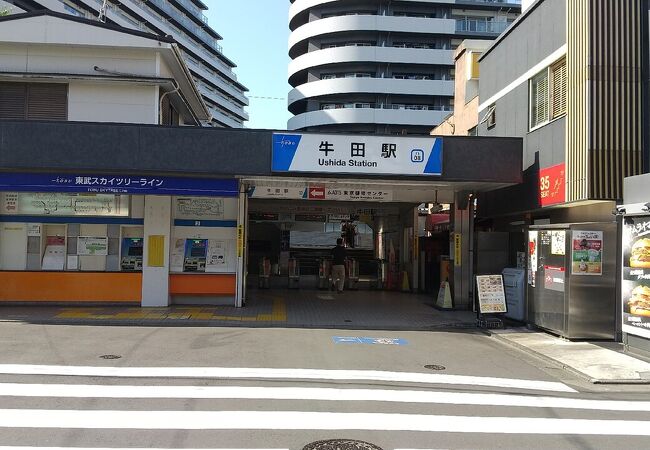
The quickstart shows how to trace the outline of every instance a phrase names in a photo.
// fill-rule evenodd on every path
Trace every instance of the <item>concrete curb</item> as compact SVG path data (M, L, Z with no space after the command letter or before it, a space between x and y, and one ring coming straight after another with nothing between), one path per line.
M504 344L521 351L534 356L543 361L554 365L560 367L570 373L592 384L615 385L650 385L650 379L601 379L593 378L585 373L563 363L544 354L502 337L500 334L489 331L489 335Z

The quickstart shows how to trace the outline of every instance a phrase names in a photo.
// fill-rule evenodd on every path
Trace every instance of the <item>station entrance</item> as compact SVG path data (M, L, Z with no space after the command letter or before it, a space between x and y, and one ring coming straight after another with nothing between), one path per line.
M323 315L328 310L345 310L350 315L373 309L378 316L381 309L386 316L399 312L411 315L411 325L415 314L431 314L442 281L451 281L453 274L450 270L450 252L452 248L449 230L453 217L454 190L441 184L413 181L331 179L275 178L241 180L249 195L247 209L246 302L270 301L277 297L309 303ZM344 295L337 294L333 268L333 249L340 238L346 250Z

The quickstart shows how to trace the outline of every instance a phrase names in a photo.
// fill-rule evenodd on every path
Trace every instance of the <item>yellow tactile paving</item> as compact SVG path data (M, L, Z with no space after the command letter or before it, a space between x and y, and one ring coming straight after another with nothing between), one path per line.
M87 308L63 308L53 317L61 319L85 319L138 320L197 320L201 321L210 320L247 322L285 322L287 318L286 304L283 297L274 297L273 300L271 313L258 314L254 316L228 315L218 314L220 307L184 307L162 308L130 308L110 314L104 312L106 310Z

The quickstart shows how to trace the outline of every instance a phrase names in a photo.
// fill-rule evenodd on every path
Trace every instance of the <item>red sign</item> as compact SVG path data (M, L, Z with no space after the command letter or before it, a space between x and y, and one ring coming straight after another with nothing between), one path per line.
M308 199L323 200L325 199L325 187L321 186L317 187L309 187L308 194Z
M539 196L541 206L547 206L566 202L565 201L565 163L545 168L540 170L539 183Z

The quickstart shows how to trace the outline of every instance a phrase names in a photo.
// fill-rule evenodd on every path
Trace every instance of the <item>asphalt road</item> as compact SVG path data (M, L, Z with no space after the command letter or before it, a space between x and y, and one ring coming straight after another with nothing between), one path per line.
M595 386L473 330L415 332L240 328L127 327L44 325L5 322L0 324L0 447L124 448L301 449L312 441L343 438L367 441L385 449L605 449L641 449L650 447L650 388L642 386ZM428 364L444 366L442 370L425 369ZM102 359L101 355L116 355L118 359Z

